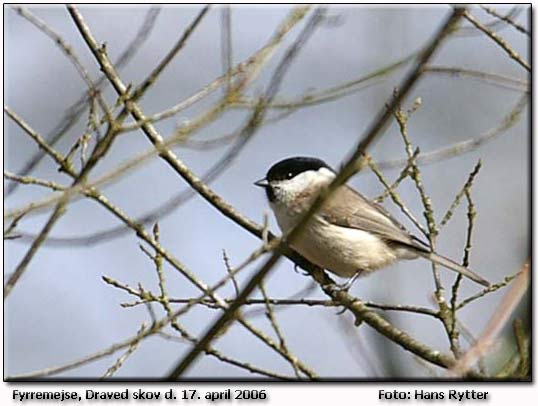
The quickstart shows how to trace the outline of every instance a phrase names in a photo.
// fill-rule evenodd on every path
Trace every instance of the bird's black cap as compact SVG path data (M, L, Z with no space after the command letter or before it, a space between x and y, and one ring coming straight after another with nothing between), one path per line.
M310 170L317 170L321 168L329 168L329 166L323 161L317 158L309 157L292 157L280 161L272 166L269 170L266 176L266 180L270 182L272 181L290 179L303 172Z

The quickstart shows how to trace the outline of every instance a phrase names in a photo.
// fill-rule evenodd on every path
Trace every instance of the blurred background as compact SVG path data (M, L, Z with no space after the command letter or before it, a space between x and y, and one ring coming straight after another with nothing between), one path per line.
M103 274L131 286L141 285L157 293L159 288L153 264L139 249L139 239L130 231L116 238L85 242L79 238L119 226L119 221L92 200L75 200L50 233L51 240L41 248L4 304L4 377L62 364L95 352L136 333L142 322L150 320L146 306L124 308L119 305L136 299L102 282ZM477 213L469 266L494 283L517 272L529 255L530 149L527 107L510 127L469 152L422 166L423 183L430 194L438 222L480 158L483 165L471 191ZM336 168L346 158L412 64L408 64L359 90L325 103L303 107L261 127L233 162L210 184L214 190L246 216L261 224L267 212L271 231L280 234L262 191L252 185L278 160L295 155L318 156ZM277 98L292 100L357 79L405 57L422 48L450 13L449 6L407 7L352 7L329 7L329 20L320 26L293 61L282 83ZM355 330L350 314L337 315L337 308L294 306L277 308L276 316L291 351L324 378L428 377L443 371L428 367L366 325ZM4 11L5 37L4 103L43 135L49 134L87 87L58 46L8 6ZM406 100L405 109L419 96L423 104L409 119L409 137L424 153L481 136L498 128L523 95L521 86L503 86L465 75L425 74ZM232 266L240 264L261 242L218 212L197 194L160 220L161 243L203 281L211 285L227 274L221 251L226 251ZM147 114L160 112L183 100L223 74L223 7L213 6L185 46L139 103ZM162 159L154 158L102 189L103 194L132 217L142 216L189 187ZM433 279L429 262L418 260L396 264L354 284L350 292L361 299L390 304L413 304L432 308ZM464 29L444 43L431 64L476 70L528 81L528 73L487 36L463 22ZM138 84L167 53L202 6L162 7L148 36L132 59L119 70L124 83ZM233 6L230 12L232 64L242 61L266 44L291 8L280 6ZM106 42L109 56L115 61L139 30L150 8L142 6L79 6L97 41ZM192 346L155 336L145 339L117 373L117 377L163 377ZM224 354L279 373L291 374L290 365L237 324L213 344ZM28 8L69 42L95 81L101 74L64 6ZM427 345L448 353L449 344L441 322L427 316L387 311L382 316ZM18 174L38 148L6 115L4 119L4 169ZM151 146L140 130L122 135L91 174L93 180ZM310 278L293 271L293 262L281 260L265 282L271 298L289 298L312 283ZM467 209L464 201L438 238L437 251L459 262L463 256L467 227ZM506 290L501 290L478 300L459 312L460 320L476 337L482 331ZM212 140L232 133L243 125L252 111L236 107L192 135L192 140ZM177 145L173 151L200 177L226 153L229 143L217 147L197 149ZM397 125L393 122L369 151L377 162L405 158L405 151ZM165 138L211 106L224 94L222 88L175 116L155 124ZM203 355L187 373L192 377L254 377L247 372ZM305 24L304 19L287 36L246 94L261 95L281 58ZM216 310L197 307L179 320L193 335L198 336L221 314ZM166 287L171 298L191 298L199 294L182 276L165 264ZM43 188L22 185L4 199L5 209L11 210L50 194ZM5 242L4 275L11 274L26 252L31 240L23 238ZM502 24L497 31L524 60L529 60L529 36ZM63 377L99 377L108 369L119 353L59 375ZM372 199L383 191L383 185L367 170L351 179L350 184ZM410 211L425 225L420 198L412 182L405 180L398 190ZM71 182L46 156L30 174L67 185ZM65 154L85 130L87 113L58 142L57 149ZM50 213L24 216L16 231L38 234ZM419 232L388 199L383 205L414 233ZM459 298L479 292L479 285L463 280ZM529 30L530 8L524 8L513 19ZM250 320L271 335L266 316L259 312ZM239 274L238 282L245 282L259 266L260 259ZM448 296L456 275L440 268ZM472 7L475 17L485 23L496 20L478 7ZM317 286L300 297L326 298ZM107 86L104 94L111 105L115 105L115 93ZM221 296L234 298L231 283L222 289ZM390 181L398 176L399 168L384 171ZM508 325L504 336L508 347L513 335ZM528 314L525 300L518 313L525 319ZM503 15L511 10L507 6L495 8ZM278 116L283 110L271 110L268 117ZM165 316L159 306L154 305L158 317Z

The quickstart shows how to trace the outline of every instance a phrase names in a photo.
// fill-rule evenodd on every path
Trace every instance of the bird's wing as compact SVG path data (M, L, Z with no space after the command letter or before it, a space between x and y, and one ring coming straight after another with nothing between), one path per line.
M429 251L427 244L414 237L396 220L381 206L368 200L355 190L345 185L337 189L320 211L320 215L327 221L338 226L358 229L372 233L387 241L400 243L412 246L422 250Z

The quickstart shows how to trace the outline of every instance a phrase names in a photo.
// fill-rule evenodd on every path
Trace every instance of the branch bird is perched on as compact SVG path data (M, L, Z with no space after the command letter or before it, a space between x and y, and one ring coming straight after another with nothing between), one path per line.
M322 207L308 222L300 234L290 246L311 262L341 277L350 278L344 286L347 290L358 276L367 274L402 259L414 259L420 256L456 272L486 287L491 284L472 271L447 258L433 252L428 244L413 236L382 207L370 201L349 186L343 184L331 194ZM264 179L257 181L255 185L263 187L281 230L286 233L293 228L308 210L322 189L330 184L337 174L322 160L309 157L295 157L280 161L272 166Z

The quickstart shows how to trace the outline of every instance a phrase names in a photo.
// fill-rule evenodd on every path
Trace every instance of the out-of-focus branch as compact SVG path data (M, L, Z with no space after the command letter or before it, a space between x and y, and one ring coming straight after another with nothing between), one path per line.
M489 14L495 17L500 20L505 22L513 27L517 30L525 34L530 37L531 33L524 27L515 21L514 21L512 16L510 16L510 14L505 15L499 14L496 10L492 8L487 6L481 5L480 7Z
M518 122L522 112L527 103L528 97L524 94L516 105L501 122L499 126L481 135L431 152L420 154L417 158L417 163L424 165L433 163L459 155L475 149L505 132ZM54 246L65 246L76 247L102 243L125 234L130 230L122 225L87 235L72 237L48 237L44 244ZM136 219L140 224L147 224L165 216L191 197L196 194L191 188L179 193L157 208ZM233 153L228 153L207 171L201 178L202 182L209 183L222 174L232 161L231 156L236 155L241 148L232 148ZM320 95L341 89L364 82L378 74L388 72L410 59L407 57L402 60L374 72L354 81L320 92ZM116 178L129 168L134 168L134 165L124 164L114 171L94 182L92 186L97 186ZM408 163L408 159L378 162L379 169L390 169L403 166ZM443 72L460 75L461 69L448 67L427 67L424 72ZM158 153L153 150L132 159L139 165ZM33 205L32 211L53 203L58 200L51 199ZM33 241L35 235L21 232L19 242ZM495 79L501 81L511 81L515 84L524 83L510 78L494 75ZM317 96L304 96L304 100L308 100L309 105L320 100ZM189 142L186 140L179 140L172 142L166 142L169 147L178 143ZM190 131L197 127L193 121L189 126ZM238 132L229 135L229 139L237 138ZM302 105L298 102L284 102L289 105ZM28 206L15 213L16 216L22 211L27 212ZM493 75L477 71L474 75ZM207 148L207 143L202 141L202 147ZM463 70L464 74L469 74L469 70Z
M124 226L120 226L83 236L71 237L48 237L45 243L51 246L85 246L102 243L125 234L130 230ZM210 183L223 173L246 144L247 138L240 138L241 130L235 132L226 138L238 140L234 146L200 178L203 183ZM145 225L163 217L197 193L191 189L179 193L157 208L136 219L138 223ZM157 151L152 148L148 151L141 154L92 182L92 187L97 187L112 181L128 170L132 169L156 155ZM354 81L354 86L376 77L375 75L385 73L398 66L398 62ZM53 204L58 198L52 197L39 202L32 202L32 212L44 208ZM208 120L206 115L190 122L183 132L191 132L204 122ZM181 139L171 139L165 143L168 148L178 144L182 144L189 141ZM26 233L21 233L20 243L31 240L36 236ZM7 212L6 217L12 217L23 211L27 211L28 207ZM323 100L317 99L309 99L308 106L320 102L331 101L327 98ZM265 121L266 124L276 122L276 119L270 118ZM350 91L355 92L364 88L356 87ZM206 144L202 140L203 148L207 148ZM342 95L330 97L341 97Z
M220 361L257 374L275 379L289 379L291 378L252 365L246 362L240 361L224 355L213 347L209 347L203 350L208 355L214 357ZM140 248L152 260L155 265L158 281L160 293L157 302L162 305L168 316L174 314L165 286L163 267L163 258L157 250L154 254L148 252L141 244ZM178 322L177 318L173 318L170 323L172 328L177 331L182 339L194 345L197 343L197 339L191 334ZM154 224L153 235L156 242L160 244L159 229L158 224ZM141 297L147 298L152 296L150 292L143 290L140 286L139 290ZM122 286L119 283L110 279L104 279L115 287ZM232 280L234 280L234 274L238 271L230 270L229 275ZM296 360L286 349L282 348L292 360ZM300 365L293 363L294 367L299 370ZM214 292L216 288L215 286L210 289ZM133 290L127 287L128 292ZM194 298L192 303L197 303Z
M221 15L221 53L223 74L226 76L227 86L226 92L230 92L232 84L231 82L232 76L231 72L233 61L232 35L231 16L232 12L230 4L225 6L222 6L220 11Z
M126 352L119 357L114 363L111 367L109 367L103 375L101 379L106 379L112 377L121 367L125 362L136 350L140 344L140 340L136 341L135 339L129 346ZM138 331L137 334L138 335L143 332L147 327L146 323L143 323Z
M30 262L47 237L52 228L64 213L67 205L70 199L74 194L73 190L78 188L86 182L87 177L90 172L104 155L105 155L112 144L117 133L115 125L111 122L108 128L107 133L97 144L92 154L80 172L74 178L71 187L63 192L60 199L46 223L13 272L4 286L3 293L4 300L6 299L27 268ZM75 175L70 169L68 165L63 165L64 158L57 160L66 170L66 172ZM43 141L40 137L35 137L36 142ZM48 153L57 158L51 149Z
M121 95L126 91L126 86L124 85L111 64L106 54L102 52L81 15L76 8L69 6L69 11L82 36L116 91ZM159 155L175 169L179 171L186 168L172 152L166 148L162 136L155 131L154 127L150 124L146 123L146 119L141 110L135 102L127 98L122 98L126 110L138 121L144 123L141 128L159 152ZM245 134L250 134L257 126L263 117L263 109L261 105L255 112L245 128ZM273 97L277 90L282 78L283 71L277 68L274 78L273 85L269 87ZM302 367L302 371L312 378L315 374L306 367ZM277 346L269 345L274 349L278 351L282 356L287 357ZM271 342L268 337L263 337L264 341L270 345ZM211 293L204 289L204 293L212 295ZM256 335L255 329L248 329L252 332ZM285 58L286 65L291 61L289 60ZM226 305L220 301L222 306L226 308ZM242 320L242 324L246 326L246 322ZM297 15L301 15L300 9ZM271 101L270 96L267 101Z
M498 18L496 18L483 24L484 26L491 30L495 30L499 31L508 27L509 25L506 20L502 20ZM460 26L455 36L476 36L482 33L473 26ZM513 19L519 16L519 14L523 11L523 7L516 5L508 10L504 17L506 18Z
M528 379L529 375L531 362L530 353L530 343L528 338L526 335L522 320L518 318L513 321L514 334L516 339L516 343L519 357L519 361L517 371L519 377Z
M51 38L54 42L72 63L77 71L88 87L90 98L95 97L98 101L109 121L111 120L111 110L102 97L94 82L91 78L88 72L76 54L74 53L73 48L68 42L45 23L26 9L20 6L15 6L14 10L44 33Z
M157 79L158 77L175 57L184 47L192 34L196 29L209 10L209 5L206 5L196 16L194 19L184 31L182 35L176 43L165 56L144 80L137 88L131 96L131 100L138 100Z
M508 114L504 117L498 126L476 137L469 138L465 140L433 151L422 153L416 159L417 164L422 165L431 164L446 159L461 155L470 151L474 150L479 147L504 133L518 122L525 107L527 105L529 96L526 92L520 97L515 105ZM387 169L400 168L407 164L409 158L401 158L403 159L377 162L377 166L383 170Z
M425 72L430 74L447 75L454 77L468 78L483 82L491 85L518 92L524 92L529 93L530 89L528 81L493 73L459 67L431 65L425 68Z
M157 253L165 259L176 269L185 276L189 281L209 295L211 299L220 304L221 307L226 307L226 303L213 292L220 286L226 282L227 277L213 288L207 288L203 282L197 280L195 276L189 271L176 259L172 256L138 224L127 216L117 207L110 202L95 189L89 187L84 189L85 194L98 202L135 232L143 240L155 249ZM239 317L238 320L250 331L257 337L266 343L270 347L286 357L290 356L283 351L265 335L252 327L252 326ZM263 246L262 249L256 251L243 263L238 267L234 269L232 275L241 270L267 250ZM240 367L240 361L236 361L219 353L215 350L211 350L211 355L218 357L221 361L231 363ZM314 376L312 372L299 361L294 359L293 361L301 370L310 376ZM61 155L54 151L59 157L59 163L64 165L62 168L73 177L77 175L66 168ZM267 371L262 370L252 366L248 366L250 371L267 375ZM184 312L197 302L193 301L181 311ZM105 279L108 283L111 283L116 286L111 280ZM179 316L182 312L176 312L175 317ZM72 191L77 188L71 188ZM276 374L271 377L277 377ZM75 363L75 366L80 364Z
M531 72L531 67L502 37L485 26L481 23L470 13L467 10L463 16L470 22L478 29L489 37L496 43L515 61L523 67L528 71Z
M398 97L394 98L387 109L379 114L368 129L352 155L346 162L327 190L323 191L297 225L286 237L287 241L293 241L301 231L305 224L328 197L330 193L347 181L363 164L358 164L366 149L382 131L387 124L394 107L398 105L411 89L422 73L422 69L428 62L438 47L454 28L463 13L464 9L456 8L435 35L419 58L412 70L406 77L401 86L401 92ZM211 326L197 345L178 363L169 376L170 379L177 379L191 364L195 360L202 349L209 344L219 331L235 313L259 283L268 273L279 259L285 243L281 242L273 254L248 282L234 304Z
M106 135L98 141L91 155L83 167L74 179L70 189L66 190L62 195L60 200L56 205L53 212L39 234L25 254L19 264L11 275L4 287L4 301L25 271L32 258L43 243L51 229L63 214L70 198L74 194L73 189L80 189L85 183L90 172L107 153L111 147L127 114L127 110L125 107L118 115L115 119L112 118L107 106L102 106L108 119L108 127ZM154 82L158 75L183 46L185 42L199 22L201 17L193 22L187 29L184 36L182 36L179 42L179 46L175 47L141 85L134 92L135 97L141 97L150 84ZM122 89L118 89L120 100L127 97L128 89L124 86ZM106 54L106 49L103 47L94 50L96 52ZM92 81L88 78L88 84L91 85L90 89L95 89ZM112 66L110 62L107 58L108 66ZM202 17L207 10L203 10Z
M449 376L461 377L471 368L478 359L488 353L493 345L495 339L508 321L513 312L528 288L528 284L530 276L529 267L531 263L527 260L520 271L518 276L498 306L496 311L488 323L485 329L473 347L469 350L452 366L448 372Z
M84 111L86 110L91 99L91 94L85 92L77 101L66 110L62 119L45 138L48 144L52 147L74 126ZM156 7L151 7L148 11L144 20L140 28L132 41L127 46L118 59L115 64L118 70L128 63L137 52L149 36L155 25L156 20L160 12L160 8ZM17 175L24 176L30 173L38 164L45 155L41 150L40 150L29 159ZM6 196L10 195L17 187L19 183L12 183L7 186L6 192ZM102 75L95 83L95 88L99 90L105 82L106 76Z

